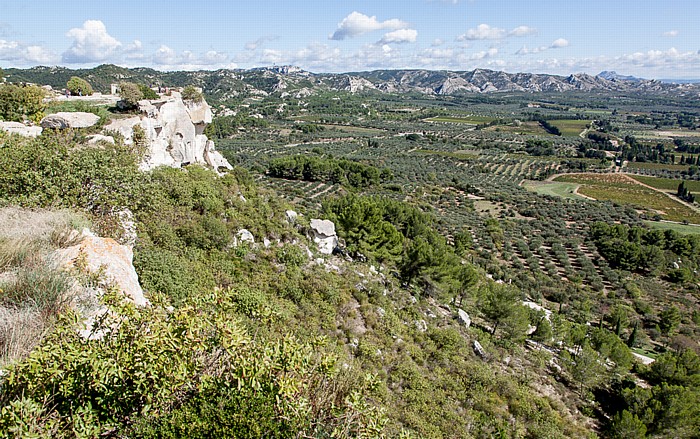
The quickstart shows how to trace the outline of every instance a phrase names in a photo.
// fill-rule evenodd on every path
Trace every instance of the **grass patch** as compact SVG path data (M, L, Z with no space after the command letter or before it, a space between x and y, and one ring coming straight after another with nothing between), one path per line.
M700 192L700 181L692 180L685 180L652 177L645 176L631 175L629 176L640 182L653 187L657 189L677 193L678 185L684 180L686 186L691 192Z
M644 221L649 227L662 230L673 230L679 233L684 234L700 234L700 225L693 225L689 224L687 225L675 223L668 222L650 221Z
M67 307L72 299L69 294L73 286L73 281L68 273L52 268L46 263L38 263L33 265L20 268L14 278L1 284L2 296L0 296L0 305L7 308L34 309L48 316L54 316Z
M561 132L563 136L570 136L574 137L579 135L582 131L586 129L591 122L590 120L580 120L572 119L570 120L555 120L549 121L550 124L558 128Z
M586 199L575 193L580 184L554 181L538 181L526 180L523 185L525 189L539 194L572 199Z
M681 222L685 221L695 224L700 224L700 214L696 211L658 191L641 186L631 178L621 174L571 174L557 177L555 181L561 182L576 183L581 185L578 192L583 195L602 201L610 201L624 205L630 205L640 210L646 211L651 216L659 215L664 219Z

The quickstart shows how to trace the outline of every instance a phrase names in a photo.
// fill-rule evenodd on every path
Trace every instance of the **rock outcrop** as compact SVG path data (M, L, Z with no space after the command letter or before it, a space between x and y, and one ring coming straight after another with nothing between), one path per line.
M121 245L111 238L102 238L94 235L86 228L82 233L82 239L79 244L55 251L50 257L59 267L70 268L75 267L79 260L84 261L85 267L90 273L100 273L102 279L105 283L113 285L129 300L140 306L147 306L151 304L145 297L133 265L133 249L129 246ZM95 320L108 311L104 306L97 305L101 288L87 288L82 291L77 300L77 306L83 318L83 328L79 333L86 338L100 338L104 335L93 333L92 326Z
M96 236L85 229L82 240L79 244L63 249L57 250L52 256L59 266L69 267L74 266L79 257L85 257L86 268L91 272L98 272L102 271L105 281L114 285L130 300L141 307L149 304L139 283L137 274L133 266L133 252L130 246L122 245L110 238L103 238Z
M96 114L85 112L59 112L54 114L51 114L42 119L40 125L45 129L55 129L78 128L86 128L91 127L98 123L100 118Z
M185 102L179 93L173 91L171 95L155 100L143 100L139 102L140 117L112 121L105 127L105 131L116 131L123 135L127 143L133 142L135 126L140 125L143 130L148 148L145 161L141 164L141 169L148 170L161 166L179 167L189 164L198 163L217 170L233 168L215 148L215 144L204 133L206 126L212 122L212 112L210 106L203 100L199 102Z
M335 231L335 226L333 222L329 220L312 219L310 222L310 226L313 240L317 245L320 253L328 255L332 254L334 249L338 246L338 238Z
M38 126L28 126L22 123L16 122L0 122L0 130L8 132L8 133L17 134L27 137L36 137L42 134L43 129Z
M457 313L458 313L457 317L459 322L463 324L467 328L469 328L471 324L471 319L469 315L463 310L458 308Z

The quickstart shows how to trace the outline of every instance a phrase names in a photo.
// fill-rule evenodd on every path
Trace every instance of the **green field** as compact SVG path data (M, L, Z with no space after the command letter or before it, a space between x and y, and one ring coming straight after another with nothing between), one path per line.
M551 125L556 126L561 132L563 136L577 136L592 122L589 120L578 120L572 119L570 120L555 120L549 121Z
M661 190L672 192L676 192L680 183L683 180L675 179L662 178L634 175L629 176L645 184ZM684 180L687 188L692 192L700 192L700 181L694 180Z
M425 121L432 122L438 122L459 123L475 125L493 122L496 118L485 116L481 116L471 115L469 116L462 117L440 116L427 119Z
M611 201L619 204L632 206L637 209L646 211L648 215L658 215L667 220L680 222L687 221L693 224L700 224L700 213L664 194L636 183L633 178L620 174L570 174L557 177L555 181L561 182L576 183L581 185L578 192L583 195L602 201Z
M550 181L537 181L527 180L523 183L523 187L527 190L532 191L541 195L546 195L574 199L583 199L585 198L575 193L577 188L581 185L573 183Z
M700 234L700 226L691 224L687 225L669 222L649 221L644 221L647 225L653 228L664 230L673 230L679 233L686 234Z

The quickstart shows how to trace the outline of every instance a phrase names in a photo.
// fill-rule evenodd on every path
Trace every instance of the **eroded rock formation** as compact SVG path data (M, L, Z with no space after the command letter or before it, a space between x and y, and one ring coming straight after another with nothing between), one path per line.
M212 111L206 101L196 102L185 102L179 93L173 91L171 96L164 96L157 100L143 100L139 102L140 116L115 120L105 127L105 131L115 131L121 133L127 143L134 142L134 128L138 125L143 129L148 150L145 160L141 165L142 170L149 170L159 166L178 167L189 164L198 163L217 170L233 168L215 148L215 144L204 133L205 127L212 122Z

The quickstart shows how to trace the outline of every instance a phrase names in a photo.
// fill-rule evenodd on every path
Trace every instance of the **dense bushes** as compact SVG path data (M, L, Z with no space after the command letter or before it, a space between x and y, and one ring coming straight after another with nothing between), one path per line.
M94 340L83 339L74 330L71 317L67 316L50 337L25 360L11 367L7 372L0 397L0 429L3 437L94 437L102 435L120 435L147 437L288 437L302 433L316 437L342 433L346 436L377 437L386 421L381 412L369 405L359 392L365 389L359 379L349 385L338 382L334 357L322 352L319 342L302 342L290 336L276 341L252 337L232 317L235 302L233 290L225 290L191 298L176 310L168 311L158 299L152 307L139 308L120 299L118 293L111 292L104 298L111 311L96 321L93 332L103 336Z
M0 119L8 121L24 122L25 118L38 123L43 117L43 113L45 106L43 99L45 95L44 90L36 86L21 86L10 84L0 85Z
M78 77L74 76L69 79L66 85L67 90L74 96L88 96L93 94L93 89L91 85L85 80Z
M295 180L318 181L336 184L342 184L357 188L364 188L379 184L383 179L388 178L391 173L386 170L380 172L376 167L348 160L340 160L299 155L273 159L268 164L268 174L273 177Z
M621 268L627 270L653 272L670 272L673 281L676 277L680 278L676 272L683 269L688 270L697 266L700 247L700 237L696 235L682 235L672 230L663 231L620 225L610 225L599 222L592 225L590 229L592 236L601 255L615 268ZM669 270L668 264L672 264L675 270Z

